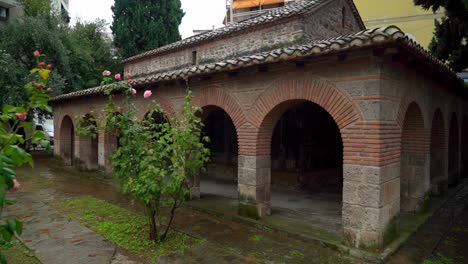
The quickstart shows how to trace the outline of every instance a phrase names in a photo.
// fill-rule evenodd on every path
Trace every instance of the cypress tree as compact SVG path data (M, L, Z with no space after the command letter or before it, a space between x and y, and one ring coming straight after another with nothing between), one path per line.
M435 12L441 9L445 10L445 17L435 21L435 30L433 38L430 44L429 48L434 55L443 61L447 61L452 68L456 71L460 71L468 67L468 0L414 0L414 4L421 6L426 9L431 9Z
M178 28L182 20L184 13L181 8L181 4L180 0L116 0L112 8L113 14L113 22L111 28L114 35L114 42L116 46L121 49L121 53L123 57L127 57L163 46L181 39Z

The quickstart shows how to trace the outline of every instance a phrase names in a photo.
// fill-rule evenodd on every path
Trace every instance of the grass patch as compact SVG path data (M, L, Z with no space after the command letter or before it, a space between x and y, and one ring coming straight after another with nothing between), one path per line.
M13 239L10 243L8 243L0 245L0 249L5 256L9 264L40 264L40 262L34 255L34 253L17 240Z
M451 259L446 257L439 253L440 254L436 254L433 258L424 260L423 264L455 264L454 260Z
M250 237L251 242L252 241L259 242L262 240L262 237L259 235L254 235Z
M149 232L146 223L146 218L142 215L134 213L93 197L86 196L78 198L71 198L61 201L56 202L52 204L72 219L103 235L104 237L120 247L145 258L153 262L159 257L183 252L193 246L201 244L204 240L194 238L183 233L171 230L165 242L157 243L148 239Z

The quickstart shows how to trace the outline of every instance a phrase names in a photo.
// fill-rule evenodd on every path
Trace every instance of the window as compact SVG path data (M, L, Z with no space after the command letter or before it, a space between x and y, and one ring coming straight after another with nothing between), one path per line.
M345 7L342 7L342 28L345 28L346 16L346 11Z
M193 65L197 65L198 64L197 57L197 51L192 51L192 63Z
M8 15L9 11L8 8L2 7L0 7L0 21L6 21L8 19Z

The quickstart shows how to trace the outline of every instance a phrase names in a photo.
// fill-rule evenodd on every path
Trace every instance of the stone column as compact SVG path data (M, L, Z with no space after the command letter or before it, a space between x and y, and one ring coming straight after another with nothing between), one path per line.
M249 156L239 155L238 160L238 185L239 207L239 214L254 218L259 218L270 215L271 211L270 201L271 193L270 187L271 179L271 160L270 155L256 156Z
M81 144L82 138L78 136L75 136L74 139L74 152L72 164L80 166L81 165L76 163L82 163L81 160L82 160L81 153L82 152L81 148L82 148Z
M440 195L446 192L448 187L448 148L435 148L431 150L430 161L431 186L431 194L436 195Z
M200 177L201 171L199 174L191 178L190 179L189 185L190 191L190 199L199 199L200 197Z
M398 162L384 166L375 166L355 165L345 164L343 168L344 177L343 196L343 205L342 216L344 233L346 241L353 246L360 248L376 249L383 248L384 244L391 241L397 233L398 223L397 221L400 209L400 166Z
M401 153L401 179L401 207L402 211L411 212L415 212L421 209L421 207L426 197L425 197L430 188L429 169L429 154L424 152L418 153Z
M112 175L112 165L111 156L117 151L118 147L118 140L114 133L106 131L102 128L98 133L98 160L99 168L104 171L108 175Z
M101 128L98 132L98 162L99 168L105 171L106 169L106 163L107 155L109 154L107 150L106 152L106 148L108 148L107 143L109 143L105 141L109 141L107 139L106 131L102 129Z

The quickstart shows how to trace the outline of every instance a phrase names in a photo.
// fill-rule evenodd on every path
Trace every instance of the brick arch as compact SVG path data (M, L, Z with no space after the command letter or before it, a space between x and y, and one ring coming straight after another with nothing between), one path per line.
M164 112L165 115L170 119L176 119L180 117L179 113L175 111L175 109L173 105L169 99L160 95L156 95L153 99L155 102L159 104ZM136 118L139 120L143 119L149 111L148 107L144 107L139 110L136 115ZM145 104L148 102L144 102Z
M75 125L72 118L68 115L64 113L59 120L59 131L55 134L58 135L56 144L58 148L58 154L64 159L65 163L71 165L74 159L74 146L75 142L74 141Z
M431 190L434 194L438 194L442 192L446 189L447 177L447 162L446 164L447 156L446 131L446 127L443 114L441 108L437 108L434 112L432 119L431 127L430 144L430 170Z
M448 177L449 185L454 185L458 184L459 177L459 173L460 165L459 167L460 147L460 140L459 136L460 130L460 123L456 112L450 112L449 117L449 138L448 143L449 141L448 147L449 151L448 160Z
M397 122L398 126L402 129L405 121L405 117L407 113L410 106L414 104L417 106L421 114L422 120L424 124L426 129L426 125L430 123L426 117L427 116L423 113L426 113L425 109L422 108L422 104L416 100L410 99L406 99L408 100L403 100L400 104L400 105L396 122Z
M218 107L225 111L231 119L236 129L236 133L240 127L244 126L247 121L247 119L240 105L236 99L228 93L222 89L218 88L204 88L194 93L193 103L198 106L202 108L212 106Z
M78 151L77 152L77 157L82 163L83 168L89 170L94 170L98 169L99 165L99 135L95 136L80 137L78 143L79 141L79 146L77 146ZM96 125L99 129L99 116L97 112L89 112L81 116L85 118L88 116L96 119Z
M252 109L252 123L250 127L243 128L240 134L240 138L245 140L247 146L243 146L239 151L246 155L270 155L270 147L274 126L284 113L294 104L299 101L309 101L321 107L333 118L341 133L350 125L360 120L363 120L363 116L359 108L346 93L331 83L319 80L303 79L304 80L282 81L274 84L273 87L269 88L261 95L257 99ZM254 137L247 135L253 133L254 131Z
M408 106L404 116L402 127L402 151L406 151L412 153L418 153L422 152L427 153L429 149L429 141L427 135L425 123L422 111L418 104L415 102L411 102Z
M401 163L400 192L401 204L400 208L404 211L417 211L422 205L426 193L429 189L430 185L430 177L427 173L429 146L429 142L425 127L425 123L421 109L416 102L410 102L404 116L401 135Z
M462 166L461 171L463 179L464 178L468 178L468 115L464 115L463 117L462 124L462 128L461 132L462 132L461 144L462 148L461 155L461 162Z

